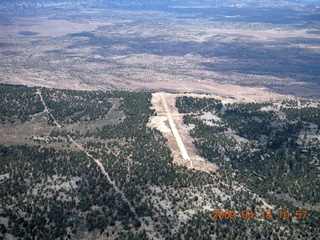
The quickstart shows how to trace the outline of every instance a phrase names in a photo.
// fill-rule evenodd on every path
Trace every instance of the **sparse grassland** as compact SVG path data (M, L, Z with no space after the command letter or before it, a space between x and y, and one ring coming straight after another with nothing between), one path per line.
M179 10L173 8L156 11L141 10L87 9L78 14L71 10L46 7L30 16L25 12L16 12L22 16L17 18L2 9L2 19L6 18L12 21L0 23L1 38L0 43L0 82L70 89L89 90L115 90L136 90L145 89L159 91L163 90L216 93L228 92L232 94L247 91L248 87L258 95L268 95L268 89L278 93L314 97L319 96L319 35L316 30L318 23L311 13L305 11L305 16L286 8L274 9L266 14L264 9L238 8L228 9L235 16L231 18L225 17L224 9L220 9L224 14L219 13L219 8ZM278 23L274 22L273 15L275 15Z

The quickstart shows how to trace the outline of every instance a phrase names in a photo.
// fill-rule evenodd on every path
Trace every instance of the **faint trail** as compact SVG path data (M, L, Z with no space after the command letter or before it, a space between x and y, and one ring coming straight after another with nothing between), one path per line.
M169 108L166 100L163 94L164 93L159 93L165 112L166 112L170 127L175 138L178 146L180 150L182 156L184 160L190 161L191 166L193 169L193 164L190 158L183 142L179 133L173 120L172 114Z
M130 209L134 214L137 219L137 215L136 212L134 208L125 196L125 195L118 187L115 183L115 181L112 181L109 175L105 169L103 165L100 160L95 158L86 150L79 144L68 134L63 130L61 125L57 122L55 118L50 112L44 100L40 89L38 89L36 93L37 94L38 94L43 105L45 109L44 108L44 112L47 112L48 114L53 120L55 124L61 131L65 133L69 140L77 147L82 151L98 165L103 175L107 178L108 182L112 185L116 192L120 194L121 195L123 200L127 203Z

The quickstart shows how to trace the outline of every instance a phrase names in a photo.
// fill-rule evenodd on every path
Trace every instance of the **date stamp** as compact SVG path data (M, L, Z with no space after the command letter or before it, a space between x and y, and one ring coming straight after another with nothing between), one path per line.
M308 214L307 210L296 210L295 212L291 212L288 210L280 210L276 211L268 210L262 210L261 212L257 213L253 211L244 210L240 212L238 212L235 210L213 210L212 213L213 213L212 218L214 220L218 220L227 219L231 220L240 219L246 220L251 219L261 219L272 220L277 218L278 219L286 220L290 219L295 218L298 220L302 220L306 218Z

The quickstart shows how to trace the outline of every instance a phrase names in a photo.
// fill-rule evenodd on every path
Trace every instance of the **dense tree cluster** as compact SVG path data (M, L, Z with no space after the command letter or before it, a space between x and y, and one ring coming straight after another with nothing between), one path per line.
M3 125L8 122L12 123L19 122L24 122L31 119L32 115L43 111L44 108L40 100L39 96L35 94L36 90L35 88L19 87L14 87L6 85L0 85L0 103L1 101L0 110L0 120Z
M320 107L306 107L298 109L296 108L283 108L283 110L289 120L294 121L302 121L308 123L313 123L317 125L318 126L320 126Z
M212 98L196 98L184 96L176 99L176 106L179 110L180 113L186 113L204 111L212 111L216 109L219 110L221 109L223 105L222 106L221 100L216 99Z
M271 124L276 119L277 115L272 111L258 111L263 107L270 104L254 103L250 103L248 104L226 104L226 109L224 113L219 113L218 116L222 117L227 124L227 126L237 131L240 136L253 140L259 140L261 135L269 136L274 130L277 127Z
M98 91L100 92L79 91L67 90L61 91L55 90L43 89L43 96L48 108L50 109L53 115L59 122L63 124L69 123L74 123L99 119L104 119L106 115L112 106L108 99L112 96L112 93L108 94L104 92Z

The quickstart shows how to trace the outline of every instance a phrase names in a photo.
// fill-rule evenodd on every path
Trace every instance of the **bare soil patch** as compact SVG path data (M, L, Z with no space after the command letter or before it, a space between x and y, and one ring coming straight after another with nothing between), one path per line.
M136 86L140 86L144 88L152 90L156 90L160 89L164 91L179 92L183 92L192 96L196 96L192 94L193 93L203 93L207 94L212 95L217 98L226 97L235 98L239 101L251 102L258 101L266 101L278 99L290 99L294 97L287 95L283 95L272 92L267 91L261 88L248 87L230 84L221 84L211 81L204 81L196 83L169 82L163 82L157 81L159 82L146 83L148 82L132 82ZM209 97L204 95L201 97ZM199 96L201 96L201 94L196 95Z
M40 36L53 37L63 36L72 33L76 33L84 31L91 31L96 29L97 27L102 26L112 25L112 22L92 21L88 21L84 23L81 23L64 20L52 20L45 17L39 17L36 21L31 18L23 18L23 21L18 21L13 25L9 27L0 25L0 32L4 35L8 35L14 33L19 34L19 32L32 32L36 33Z
M232 37L230 40L241 37L241 38L254 39L260 41L273 41L281 39L297 37L308 38L320 38L320 35L312 35L308 33L308 30L296 30L272 29L260 30L238 29L233 29L211 28L202 28L202 35L198 37L197 41L202 42L206 41L209 39L218 34L228 35ZM197 32L201 31L197 28Z
M66 16L61 19L42 15L35 18L25 17L17 18L12 25L0 25L3 45L0 50L3 56L0 60L0 82L7 83L81 90L144 90L209 93L227 96L240 95L244 98L258 98L254 95L271 98L257 88L243 87L239 89L236 85L259 86L283 93L296 94L300 96L318 96L320 87L313 81L302 81L307 77L317 77L306 73L277 75L277 69L261 72L241 71L252 64L248 59L244 62L234 57L220 54L209 56L206 52L224 51L224 44L234 44L235 47L250 44L260 44L266 48L265 52L277 48L282 49L284 42L286 50L298 48L314 54L319 54L319 48L315 41L320 38L318 34L310 34L310 29L299 30L285 27L273 28L269 26L245 26L229 23L221 26L217 23L208 22L204 20L181 22L173 17L159 14L159 18L168 19L168 23L161 27L151 23L142 23L137 15L128 12L110 11L110 15L101 18L102 11L96 10L82 11L93 16L89 19L72 19L73 12L66 11ZM292 39L300 39L296 44ZM219 67L211 69L211 65ZM225 66L235 66L230 68Z

